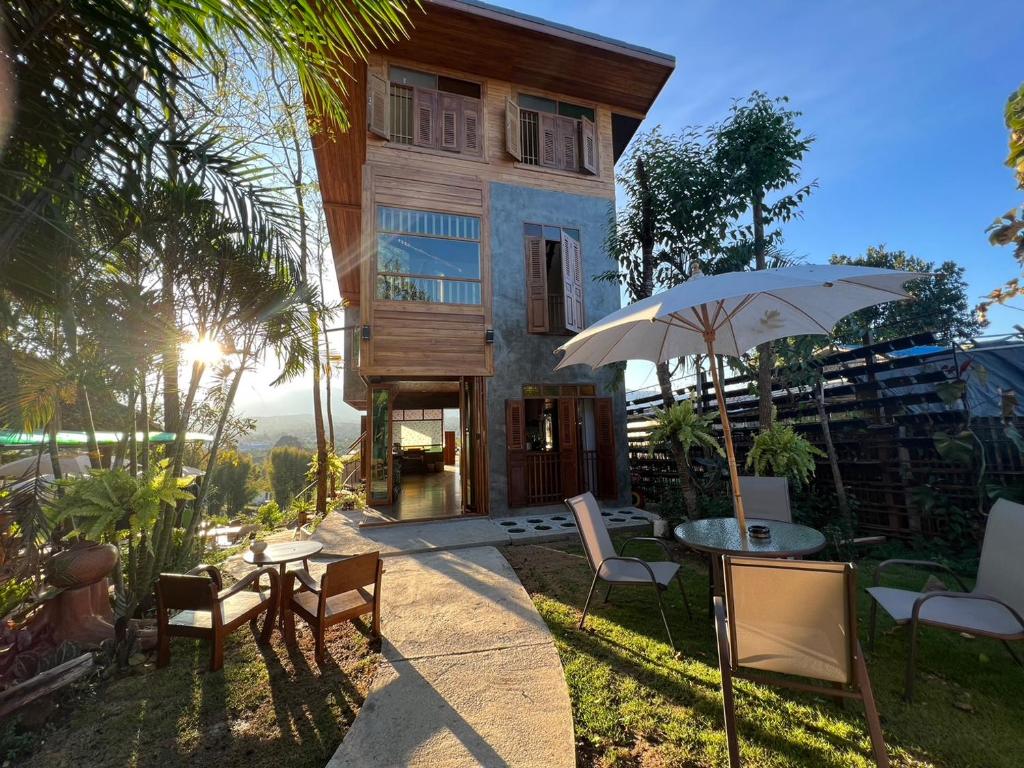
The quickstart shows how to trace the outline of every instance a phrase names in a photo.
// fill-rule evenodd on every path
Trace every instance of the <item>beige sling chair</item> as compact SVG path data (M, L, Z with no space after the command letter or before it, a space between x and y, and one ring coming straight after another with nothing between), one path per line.
M792 522L791 508L787 477L740 476L739 481L746 517L786 522Z
M731 767L740 766L732 680L737 677L769 685L776 685L825 696L860 699L864 705L874 760L882 768L890 765L864 659L857 633L855 568L852 564L731 557L725 556L724 561L725 597L714 598L725 720ZM796 676L821 681L818 685L776 676Z
M877 609L879 605L899 624L910 623L905 678L905 699L912 702L918 626L924 625L1001 640L1015 661L1024 666L1021 657L1009 646L1009 641L1024 639L1024 505L1001 499L993 505L987 521L975 586L971 591L949 567L932 561L890 560L882 562L875 571L874 586L867 590L873 599L870 616L870 644L873 649L876 633ZM897 565L945 572L955 580L963 592L947 591L917 592L879 586L882 572Z
M680 565L671 561L672 555L665 540L649 537L633 537L625 541L617 554L595 498L592 493L588 492L565 500L574 516L588 560L595 574L578 627L582 630L590 604L599 579L609 584L604 601L609 599L612 587L617 585L650 586L654 588L662 620L672 649L676 650L661 599L661 592L667 590L673 579L678 582L688 616L692 617L679 571ZM646 561L636 557L625 557L624 553L628 545L637 541L645 541L657 543L663 548L669 561Z

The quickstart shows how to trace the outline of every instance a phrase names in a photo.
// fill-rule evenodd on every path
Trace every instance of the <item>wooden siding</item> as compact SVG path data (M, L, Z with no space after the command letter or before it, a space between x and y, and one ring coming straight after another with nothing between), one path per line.
M362 343L360 373L364 376L489 376L493 374L493 349L485 340L486 330L491 327L491 300L489 230L485 213L487 206L487 188L478 178L462 175L422 175L403 165L368 165L363 214L363 250L372 257L364 260L361 279L364 299L361 303L361 323L371 326L371 339ZM475 216L481 219L481 305L454 305L409 301L376 300L376 230L375 213L377 205L382 205Z

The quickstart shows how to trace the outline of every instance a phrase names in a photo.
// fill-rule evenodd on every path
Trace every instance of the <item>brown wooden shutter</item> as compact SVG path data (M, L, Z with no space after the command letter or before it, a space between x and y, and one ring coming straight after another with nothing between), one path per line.
M518 161L522 161L522 139L521 114L519 106L512 99L506 98L505 123L505 146L507 153L513 157Z
M598 149L597 145L595 124L585 117L580 120L580 140L581 168L584 172L595 175L598 175Z
M388 82L379 75L370 73L367 91L368 95L368 128L370 132L386 139L390 139L390 87Z
M576 397L563 397L557 399L558 407L559 462L562 485L561 493L566 497L576 496L579 492L579 456L577 434Z
M617 472L617 459L615 447L615 432L613 399L609 397L603 397L595 400L596 463L597 485L597 494L598 498L613 500L618 497Z
M574 239L563 232L561 240L561 248L563 283L563 293L565 309L565 326L568 331L579 332L584 329L584 314L582 260L580 244Z
M547 297L547 268L544 241L541 237L527 236L525 240L526 300L527 308L527 329L529 333L546 333L549 329L549 323Z
M462 151L467 154L478 155L482 154L482 148L480 118L481 113L479 100L467 97L463 97L462 102Z
M526 505L525 412L524 402L520 399L508 399L506 403L506 436L508 503L510 507L521 507Z
M578 121L571 118L558 116L556 120L557 148L558 156L557 165L562 169L572 171L579 171L579 162L578 139L579 132Z
M438 123L439 144L441 149L460 152L462 143L460 139L460 127L462 107L461 97L443 93L439 95L440 109L440 115Z
M438 93L434 90L414 88L414 96L413 143L417 146L436 148L438 144L436 125L438 106Z
M556 116L542 112L538 114L540 147L539 148L539 164L547 167L559 167L559 158Z

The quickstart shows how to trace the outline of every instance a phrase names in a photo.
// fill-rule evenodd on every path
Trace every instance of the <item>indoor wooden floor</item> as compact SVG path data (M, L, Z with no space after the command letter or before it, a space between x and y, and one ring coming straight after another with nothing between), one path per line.
M392 508L377 508L377 512L390 520L409 520L456 516L462 513L462 508L460 474L456 466L445 466L444 471L435 473L402 475L401 489Z

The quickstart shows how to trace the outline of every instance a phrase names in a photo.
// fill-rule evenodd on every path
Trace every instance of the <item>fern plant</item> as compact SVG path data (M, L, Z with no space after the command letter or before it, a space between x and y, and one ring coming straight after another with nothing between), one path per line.
M770 428L762 431L756 436L746 461L746 468L753 467L756 475L770 474L779 477L786 477L797 486L806 485L815 472L816 468L815 457L826 457L825 453L816 448L807 440L795 432L792 427L775 422Z
M655 427L651 430L649 448L651 454L659 447L672 440L676 440L685 453L697 447L707 447L723 457L725 453L710 429L711 419L696 412L691 400L687 400L657 412Z

